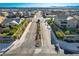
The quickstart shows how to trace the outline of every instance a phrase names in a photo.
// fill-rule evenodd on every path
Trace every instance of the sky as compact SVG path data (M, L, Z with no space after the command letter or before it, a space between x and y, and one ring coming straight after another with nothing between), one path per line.
M53 7L51 8L56 7L69 7L69 6L71 7L75 7L79 8L79 3L0 3L0 7L49 7L49 8Z

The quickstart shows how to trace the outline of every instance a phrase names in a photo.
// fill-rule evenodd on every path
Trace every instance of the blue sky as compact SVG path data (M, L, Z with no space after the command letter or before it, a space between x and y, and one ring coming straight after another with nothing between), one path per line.
M79 8L79 3L0 3L0 7L66 7L70 6L74 7L75 6Z

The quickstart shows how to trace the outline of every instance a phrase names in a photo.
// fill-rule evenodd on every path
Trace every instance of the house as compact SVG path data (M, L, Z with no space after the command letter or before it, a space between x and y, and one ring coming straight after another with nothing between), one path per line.
M79 28L79 16L78 15L74 15L74 17L77 21L77 28Z
M54 18L54 23L60 27L64 28L65 27L66 27L67 22L66 18L68 17L65 15L56 15Z
M79 41L79 35L75 34L76 35L72 34L70 35L64 35L64 39L62 40L71 41Z
M15 25L21 23L22 20L24 20L24 18L20 18L19 17L15 18L6 18L5 21L4 20L2 24L7 26L11 25Z
M20 18L22 19L17 19L10 22L9 25L16 25L20 24L23 19L24 21L24 18Z
M72 16L61 15L57 15L55 18L54 23L55 21L55 25L56 23L59 27L64 28L76 28L77 26L77 21L79 20L77 20Z
M6 17L7 16L9 15L8 12L3 11L2 13L1 11L1 15Z
M74 17L70 16L68 17L67 18L67 26L66 24L67 28L76 28L77 26L77 21Z

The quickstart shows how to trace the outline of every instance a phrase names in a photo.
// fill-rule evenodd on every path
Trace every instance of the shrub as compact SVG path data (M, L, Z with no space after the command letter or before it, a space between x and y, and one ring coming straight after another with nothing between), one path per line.
M0 34L0 36L6 37L8 34L9 33L2 33L4 34Z
M11 28L7 27L2 29L4 30L0 33L7 33L11 30L9 29Z
M23 33L26 27L29 22L27 20L23 20L18 26L19 26L16 33L15 32L13 36L14 38L15 39L19 39Z
M64 37L64 33L60 31L56 31L56 35L58 39L62 39Z
M13 35L13 38L16 39L17 39L17 35Z
M65 34L68 34L66 35L70 34L70 32L68 29L66 32L65 30Z

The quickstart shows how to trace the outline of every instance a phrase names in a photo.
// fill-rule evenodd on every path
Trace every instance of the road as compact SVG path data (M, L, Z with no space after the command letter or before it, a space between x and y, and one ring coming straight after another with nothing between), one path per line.
M49 26L48 26L46 22L45 24L45 20L42 16L40 12L39 11L38 18L39 18L41 22L40 23L40 28L41 38L42 46L41 47L36 49L35 51L37 51L33 54L36 55L40 55L38 56L42 55L40 56L46 56L47 55L48 56L53 55L57 55L57 53L54 48L56 48L52 45L51 44L51 35L50 34L51 30Z
M36 25L37 25L35 21L32 21L31 25L30 26L29 30L27 31L27 33L24 34L24 36L22 37L22 39L20 39L22 41L23 40L23 43L21 43L21 45L19 46L20 43L18 44L16 43L16 45L15 45L17 48L15 49L14 48L9 51L7 51L5 54L2 55L32 55L32 53L34 52L35 49L35 37L36 37L36 30L37 28L36 27L38 27ZM36 20L36 18L34 17L33 20ZM26 31L25 32L26 32ZM19 46L19 47L18 46Z
M32 22L29 28L29 30L24 32L25 33L24 36L19 40L21 40L19 44L15 43L17 44L13 46L18 47L15 49L11 49L4 54L2 55L8 55L11 56L9 55L13 56L11 55L18 56L16 55L21 56L26 56L24 55L28 56L32 56L37 55L41 56L48 55L57 55L57 54L54 49L55 47L51 45L50 31L50 30L44 21L45 19L42 17L41 12L42 11L38 11L35 15L33 19L32 18ZM40 26L41 40L41 47L38 47L40 48L35 47L35 40L36 36L37 24L36 23L38 19L42 22L40 22ZM26 32L27 32L27 33L26 34ZM22 44L22 42L23 42L23 43ZM20 43L21 43L21 44L20 45Z

